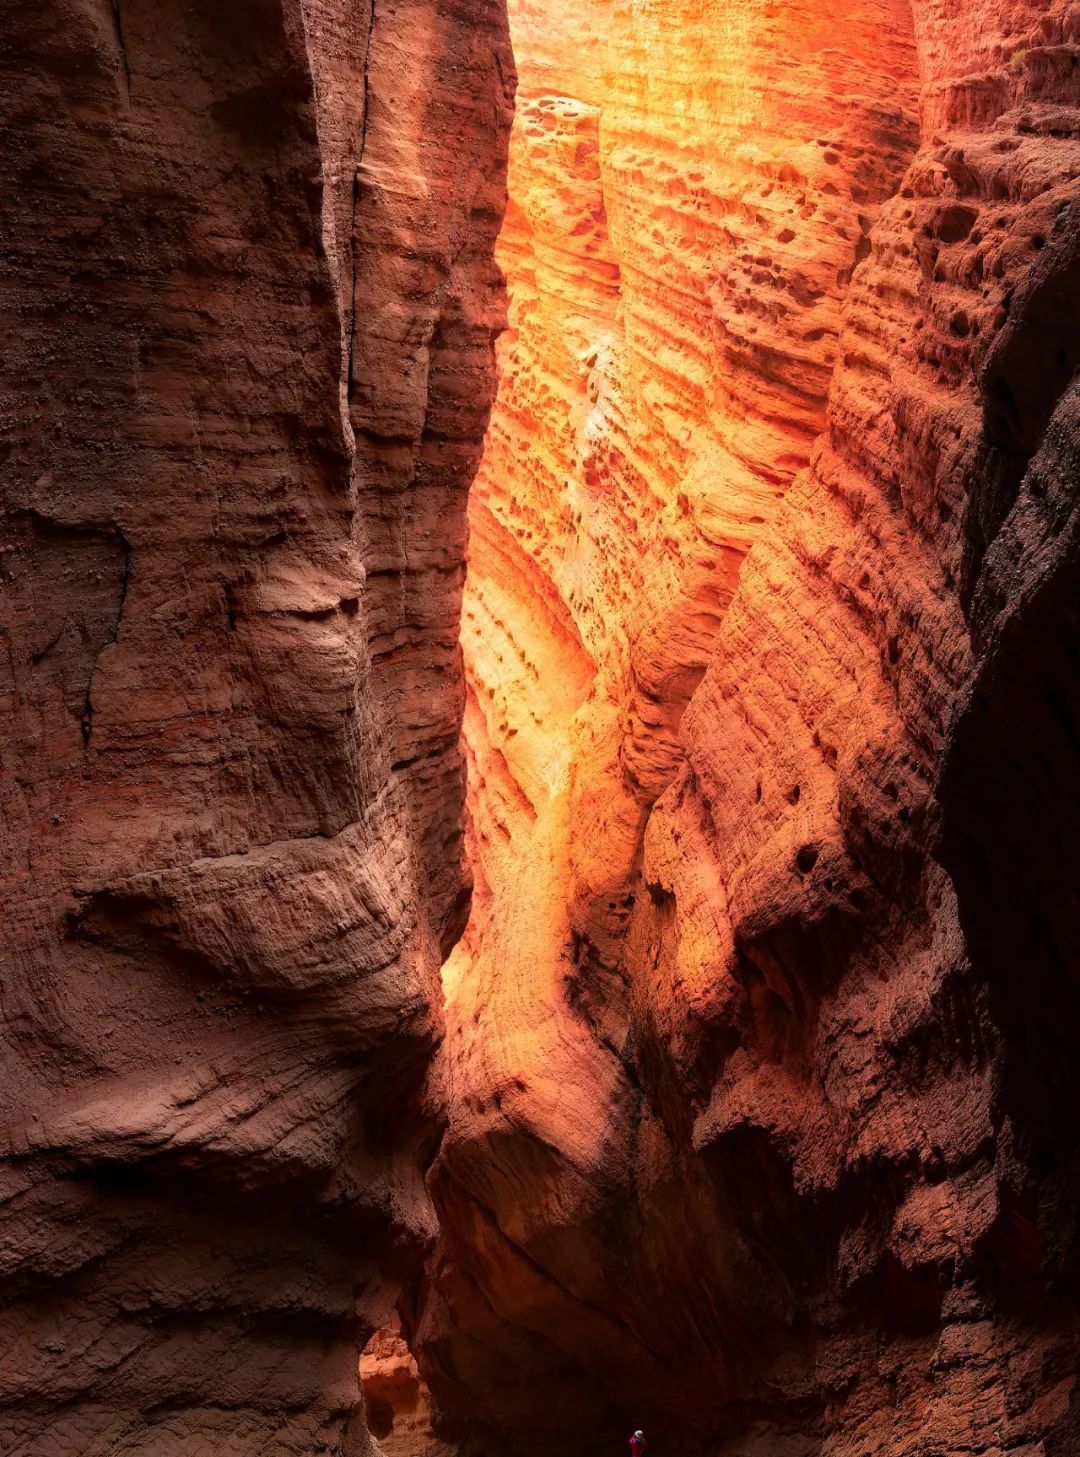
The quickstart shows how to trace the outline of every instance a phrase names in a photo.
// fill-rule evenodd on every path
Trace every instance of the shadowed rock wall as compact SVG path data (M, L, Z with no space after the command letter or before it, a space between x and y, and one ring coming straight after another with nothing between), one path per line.
M420 1173L438 1137L424 1088L440 1024L437 966L463 923L470 890L461 852L459 613L467 494L486 422L503 297L491 254L502 208L513 71L499 5L341 0L15 0L3 18L2 172L3 462L3 1191L0 1446L7 1455L355 1453L368 1441L357 1406L356 1355L434 1232Z

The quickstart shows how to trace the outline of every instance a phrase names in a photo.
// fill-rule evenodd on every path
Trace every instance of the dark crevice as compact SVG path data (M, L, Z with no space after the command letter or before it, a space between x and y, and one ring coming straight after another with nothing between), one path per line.
M375 0L371 0L370 7L367 40L364 59L362 90L362 118L356 166L353 175L349 238L350 280L346 385L346 402L351 405L353 393L356 338L356 310L357 262L356 229L361 187L360 178L365 159L368 135L370 107L370 68L375 20Z
M645 1341L619 1313L607 1309L566 1286L553 1271L541 1263L520 1243L509 1235L499 1220L494 1210L472 1190L466 1187L448 1166L444 1164L442 1173L459 1187L476 1210L487 1229L496 1237L536 1276L553 1287L573 1306L579 1306L623 1333L633 1344L664 1368L669 1364L664 1355ZM536 1334L544 1335L542 1330Z
M129 107L131 102L131 71L124 36L120 0L112 0L111 7L115 37L124 80L125 99Z
M116 526L115 533L123 552L119 597L113 627L103 643L92 665L84 697L80 726L84 750L88 748L92 734L94 708L92 700L93 684L101 654L117 641L126 601L130 576L131 548L121 529Z

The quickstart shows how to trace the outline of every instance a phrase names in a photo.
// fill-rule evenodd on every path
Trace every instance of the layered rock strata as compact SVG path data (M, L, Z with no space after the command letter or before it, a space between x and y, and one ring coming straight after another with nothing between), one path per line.
M474 496L472 564L463 624L478 908L446 972L451 1125L432 1180L444 1232L414 1319L423 1365L450 1432L483 1413L501 1442L592 1451L645 1424L658 1446L790 1457L926 1457L947 1452L1066 1457L1080 1449L1077 1336L1075 812L1078 751L1075 644L1080 158L1080 11L1072 4L866 6L597 4L511 10L522 80L503 251L514 297L491 436Z
M420 1174L438 1135L424 1092L440 1024L437 966L462 926L469 893L461 842L459 613L467 495L487 418L503 293L491 256L502 207L513 72L500 6L444 0L238 0L41 0L7 7L3 38L2 238L4 550L3 1192L0 1447L7 1454L344 1454L366 1450L355 1356L420 1257L434 1229Z
M472 570L462 618L467 697L456 647L468 486L481 450L502 304L492 260L513 69L496 7L442 0L57 3L11 7L3 40L5 405L4 1083L1 1446L14 1454L355 1454L369 1449L355 1356L397 1295L422 1376L394 1331L367 1348L368 1418L388 1443L428 1448L426 1378L440 1432L474 1450L600 1451L643 1423L657 1448L746 1457L1071 1457L1080 1447L1077 1355L1076 651L1080 128L1080 15L1071 0L844 4L601 0L513 6L522 77L502 259L515 291L497 406L470 512ZM464 706L477 896L470 930L446 967L445 1139L428 1077L440 1029L436 969L466 917L458 724ZM443 1236L418 1281L435 1230L420 1175L439 1146L431 1181Z

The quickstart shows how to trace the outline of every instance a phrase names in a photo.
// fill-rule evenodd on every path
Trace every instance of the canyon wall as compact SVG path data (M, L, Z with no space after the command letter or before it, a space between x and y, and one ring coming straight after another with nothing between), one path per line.
M1080 9L1072 2L803 4L513 0L510 19L521 79L501 254L513 297L491 430L470 508L471 556L463 618L475 910L445 973L450 1126L432 1176L442 1240L406 1315L446 1432L479 1449L614 1450L638 1424L666 1449L793 1457L935 1457L948 1453L1069 1457L1080 1449L1077 1347L1076 798L1080 728L1076 665L1080 140Z
M476 467L494 383L492 341L503 320L502 282L491 257L503 205L513 74L503 12L490 0L101 0L17 0L4 9L2 60L3 561L3 1191L0 1446L8 1456L357 1453L369 1444L358 1402L355 1356L421 1258L434 1230L421 1175L439 1134L425 1088L441 1022L437 967L464 923L470 887L462 856L459 617L467 489Z
M396 1451L607 1450L641 1423L657 1449L745 1457L1073 1457L1080 1448L1077 1306L1077 616L1080 284L1080 11L1072 0L511 0L520 83L500 257L514 296L486 442L503 289L494 263L515 68L497 0L14 0L0 37L3 198L4 743L3 1188L0 1443L5 1453L261 1457L374 1450L356 1388L356 1355L397 1299L419 1372L395 1331L364 1354L372 1431ZM470 770L468 855L462 837L463 756Z

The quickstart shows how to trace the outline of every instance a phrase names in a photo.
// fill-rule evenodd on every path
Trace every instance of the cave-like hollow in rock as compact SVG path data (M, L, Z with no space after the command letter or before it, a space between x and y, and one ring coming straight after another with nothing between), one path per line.
M648 1457L1080 1457L1080 0L12 0L0 25L0 238L3 704L0 1223L0 1453L21 1457L615 1457L641 1427Z

